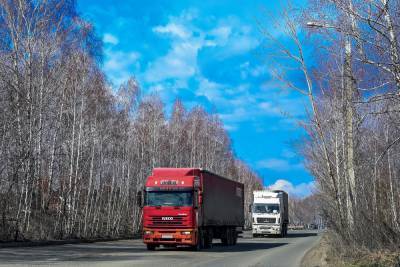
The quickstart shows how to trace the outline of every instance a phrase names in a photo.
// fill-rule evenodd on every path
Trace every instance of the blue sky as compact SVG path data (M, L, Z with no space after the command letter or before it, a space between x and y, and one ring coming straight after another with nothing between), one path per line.
M144 93L159 93L169 110L175 98L179 97L188 109L199 103L209 111L217 111L231 137L236 155L247 163L263 177L265 185L272 185L276 188L284 188L300 196L306 195L312 185L312 178L304 168L301 158L296 155L293 145L305 133L294 123L305 116L306 99L295 92L285 89L281 83L272 77L270 67L262 53L263 38L257 27L256 18L262 18L268 25L268 19L263 18L263 8L272 11L279 9L278 1L230 1L226 0L178 1L121 1L117 4L110 0L79 0L78 9L83 17L91 21L104 42L104 54L103 69L115 87L133 75L137 78ZM278 30L270 29L276 37L285 39ZM296 74L292 76L295 81L299 79Z

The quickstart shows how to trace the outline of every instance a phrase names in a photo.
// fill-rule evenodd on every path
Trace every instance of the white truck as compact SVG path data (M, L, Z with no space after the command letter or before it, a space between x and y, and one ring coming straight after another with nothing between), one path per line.
M288 217L288 195L285 191L279 190L262 190L260 191L254 191L253 193L254 197L252 207L251 206L252 214L252 228L253 238L261 235L278 235L282 237L286 236L289 222Z

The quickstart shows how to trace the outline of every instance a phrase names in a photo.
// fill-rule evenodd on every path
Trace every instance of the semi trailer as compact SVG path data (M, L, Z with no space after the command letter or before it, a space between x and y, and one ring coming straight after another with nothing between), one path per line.
M253 192L253 203L251 208L252 214L252 228L253 238L261 235L278 235L282 237L286 236L289 222L288 215L288 195L285 191L279 190L261 190Z
M244 185L200 168L155 168L145 183L143 193L138 193L138 200L143 212L142 220L143 234L143 240L149 250L154 250L161 245L169 247L189 246L196 250L211 247L213 239L220 239L224 245L236 245L238 235L244 224Z

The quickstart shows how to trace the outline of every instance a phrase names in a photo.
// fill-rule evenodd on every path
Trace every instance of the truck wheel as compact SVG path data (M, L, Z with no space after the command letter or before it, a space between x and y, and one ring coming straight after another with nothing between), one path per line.
M238 235L235 229L233 231L233 245L236 245L237 243Z
M254 237L252 238L257 238L258 236L259 235L254 233L252 236Z
M156 245L151 244L147 244L147 250L151 251L155 251L156 247Z
M223 237L222 239L221 237L221 241L224 246L227 246L228 244L228 242L227 237Z
M204 233L203 231L199 229L198 233L197 244L192 248L196 251L199 251L205 247L205 240Z
M208 230L210 231L206 231L205 234L205 236L204 247L208 249L211 248L212 248L213 235L212 231Z
M221 241L224 246L226 246L230 245L230 233L229 228L225 228L223 232L223 234L221 238Z
M230 228L228 230L228 245L230 246L234 245L234 229Z

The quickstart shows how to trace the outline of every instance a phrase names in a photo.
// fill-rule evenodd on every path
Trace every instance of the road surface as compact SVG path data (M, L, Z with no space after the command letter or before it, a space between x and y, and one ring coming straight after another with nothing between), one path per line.
M141 240L127 240L86 244L75 244L52 246L16 248L0 248L0 266L112 266L228 266L257 266L282 267L299 266L301 260L305 253L317 243L320 237L319 233L315 231L291 231L286 238L252 238L248 232L244 233L244 237L239 239L236 246L223 247L215 239L213 248L197 252L184 249L160 249L156 251L147 251Z

